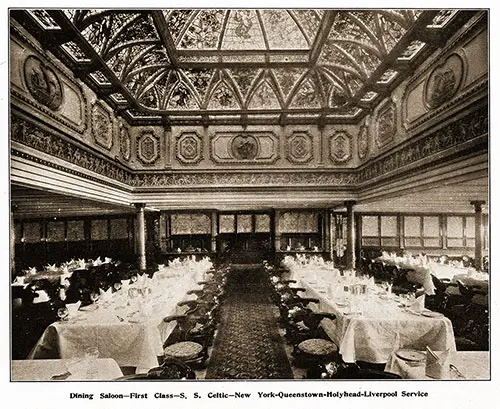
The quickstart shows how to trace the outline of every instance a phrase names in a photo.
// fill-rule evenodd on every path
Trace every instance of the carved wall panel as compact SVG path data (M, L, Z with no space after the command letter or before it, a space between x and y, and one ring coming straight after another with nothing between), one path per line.
M454 53L449 56L440 64L436 67L434 69L428 77L425 88L425 101L430 110L438 107L455 96L463 81L464 75L464 61L458 54Z
M121 158L127 161L130 159L131 153L131 139L128 127L121 123L120 127L119 136L119 140L120 152Z
M10 73L12 103L21 107L26 110L34 109L43 115L47 121L53 121L81 135L86 131L89 117L88 106L84 91L80 84L54 61L49 60L44 56L45 52L31 37L27 36L23 30L13 24L11 28Z
M92 107L92 135L96 144L108 150L110 150L113 144L113 129L114 129L112 116L105 106L99 102L95 102Z
M194 164L200 162L203 158L203 142L201 137L195 132L186 132L177 137L176 152L176 156L179 162L186 164Z
M30 55L25 61L24 66L24 74L27 86L29 91L36 101L54 111L58 110L62 103L63 97L61 83L56 73L47 65L34 55Z
M141 135L137 138L137 155L139 159L143 164L150 165L154 163L158 160L160 153L159 142L159 138L151 131L143 131Z
M275 163L278 158L278 138L273 132L251 132L243 131L241 132L225 132L217 133L212 137L211 144L211 158L214 162L219 163L246 164L266 164Z
M369 147L369 133L368 126L366 125L362 125L358 134L358 156L360 159L364 159L368 155Z
M345 131L339 131L330 136L330 157L333 162L338 163L345 163L349 161L352 157L352 136Z
M457 107L465 103L488 87L488 35L480 18L473 20L463 31L444 47L440 53L422 65L420 69L410 78L404 92L403 101L403 122L406 130L423 130L422 126L433 126L447 115L453 115Z
M378 147L382 147L393 141L397 131L397 127L396 106L393 101L389 101L386 105L381 108L379 112L376 124L376 139Z
M287 158L290 162L297 163L305 163L310 161L313 157L313 142L312 138L310 134L306 132L295 132L289 136L286 145Z

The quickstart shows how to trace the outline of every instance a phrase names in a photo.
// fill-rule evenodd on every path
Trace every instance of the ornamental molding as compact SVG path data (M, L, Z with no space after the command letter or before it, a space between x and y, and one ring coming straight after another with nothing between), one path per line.
M60 79L52 68L38 57L34 55L29 55L25 60L23 65L24 77L27 88L34 99L39 103L53 111L58 111L63 102L63 90Z
M374 179L396 171L413 163L424 159L436 154L458 146L464 143L481 137L487 134L489 130L488 106L483 106L477 110L416 140L410 140L399 149L389 154L378 158L373 162L358 170L359 179L358 180L360 184L374 180ZM443 159L438 160L441 164ZM470 148L466 151L470 152Z
M394 152L377 158L359 168L348 171L338 170L282 172L261 172L257 171L219 172L215 171L189 172L155 171L142 172L119 166L113 161L82 148L67 140L28 121L12 115L11 126L11 139L23 145L68 162L68 167L45 161L17 148L10 150L14 156L21 156L38 163L89 179L98 181L107 185L111 184L88 174L86 170L128 185L134 188L164 187L185 188L205 188L211 186L225 186L229 187L248 186L341 186L360 187L388 175L392 175L400 169L408 169L409 165L434 156L432 163L442 163L445 157L436 158L438 153L462 146L467 152L471 152L471 145L465 146L466 141L481 145L487 143L488 123L488 107L484 105L459 119L415 140L406 141ZM75 166L81 167L82 171L75 170Z
M42 56L44 51L21 31L18 27L12 24L11 28L15 34L19 37L28 45L32 48L31 53L27 56L25 62L29 57L34 56L41 60L46 66L51 68L61 78L63 78L67 81L62 81L68 86L72 86L80 99L81 97L82 120L81 124L74 123L61 116L59 113L52 110L35 99L30 97L29 89L23 92L12 86L10 88L10 93L23 102L31 106L59 123L81 135L85 133L87 129L89 120L89 112L87 98L81 84L76 81L60 68L58 64L48 60ZM26 85L27 83L23 68L21 75Z
M466 76L466 67L465 58L456 53L453 53L449 55L431 71L425 82L424 89L424 101L426 106L429 110L437 108L450 100L457 94L458 90L462 87L464 79Z
M160 143L159 139L152 130L143 130L141 134L137 137L136 144L137 150L136 150L138 159L145 165L152 165L159 159L160 155Z
M279 158L279 140L275 133L271 131L230 131L226 132L217 132L211 135L210 148L210 157L211 161L217 164L234 164L251 165L274 164Z
M333 162L338 164L342 164L346 163L351 160L352 156L352 136L347 131L343 130L337 131L329 137L330 147L329 152L330 158Z
M376 136L377 146L380 148L385 146L391 143L394 139L397 132L397 108L395 103L392 99L385 102L382 106L378 112L376 122Z
M106 150L110 151L113 145L114 125L112 115L106 106L98 100L92 104L92 122L91 129L93 138L95 143Z
M483 79L455 95L452 99L444 103L438 107L426 113L410 122L406 117L406 109L409 94L423 81L427 82L424 78L430 71L434 69L439 62L444 60L452 54L460 53L464 63L464 70L467 70L467 60L462 50L457 50L458 43L466 43L471 41L482 32L480 24L484 21L484 16L481 15L471 20L467 28L454 39L433 58L423 63L413 75L409 78L402 97L403 104L404 124L406 130L411 131L430 121L459 103L483 88L487 89L488 83L488 78ZM463 78L467 77L464 73Z
M131 138L129 130L129 128L122 123L121 122L119 129L119 140L120 154L122 159L126 161L130 161L131 151Z
M366 158L369 152L369 129L368 125L364 124L360 128L358 135L358 139L357 143L358 149L358 157L362 160Z
M287 137L286 144L286 156L288 160L292 163L296 163L301 164L309 162L313 159L313 153L314 147L313 142L313 138L308 131L295 131Z
M177 136L176 149L176 157L180 163L185 164L195 164L200 162L203 158L203 141L200 135L195 131L188 131L181 134Z
M13 115L11 121L11 138L12 140L36 150L65 161L72 165L78 166L85 170L93 172L113 179L118 182L127 183L130 171L118 166L110 160L97 155L67 140L32 123ZM64 171L70 171L70 168Z

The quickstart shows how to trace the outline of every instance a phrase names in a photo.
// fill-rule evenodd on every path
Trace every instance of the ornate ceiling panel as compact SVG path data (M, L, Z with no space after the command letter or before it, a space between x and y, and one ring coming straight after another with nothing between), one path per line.
M335 123L356 122L391 92L418 63L442 42L448 26L456 23L459 12L455 10L312 10L254 9L100 10L31 10L18 13L16 18L36 35L40 35L62 59L104 99L119 107L127 120L138 118L171 122L180 121L204 124L231 115L236 123L243 118L266 118L278 123Z

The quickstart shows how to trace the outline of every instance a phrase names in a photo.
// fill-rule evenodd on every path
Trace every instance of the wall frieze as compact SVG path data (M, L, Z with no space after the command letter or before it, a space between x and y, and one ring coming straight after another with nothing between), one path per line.
M379 158L374 162L364 167L359 170L359 183L364 183L374 179L396 171L418 161L457 146L488 133L488 108L483 106L482 108L425 136L417 140L410 141L399 149L389 154Z
M401 145L397 150L377 158L357 169L344 170L271 172L261 171L236 171L232 172L212 171L189 172L155 171L133 171L125 166L119 167L111 160L101 157L23 119L13 116L11 134L12 140L80 167L82 172L45 161L44 164L87 178L91 178L106 183L96 177L86 174L85 170L110 178L128 185L133 188L166 187L192 188L225 186L230 187L251 186L347 186L355 188L371 182L375 183L386 175L394 176L401 168L406 172L411 164L424 161L429 157L428 166L437 163L436 154L445 153L451 149L457 148L477 139L479 144L485 143L483 138L488 132L488 106L483 107L416 140L410 140ZM13 148L12 154L16 156L24 155L30 160L37 161L41 160Z

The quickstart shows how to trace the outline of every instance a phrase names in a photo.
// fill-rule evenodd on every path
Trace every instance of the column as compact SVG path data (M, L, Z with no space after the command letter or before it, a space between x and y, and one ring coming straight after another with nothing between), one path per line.
M356 262L355 251L355 236L356 238L355 229L355 222L354 218L353 207L356 201L345 201L344 203L346 207L347 213L347 238L346 261L346 269L355 269Z
M475 267L478 271L483 269L483 253L484 241L482 225L482 206L487 202L483 201L471 201L470 203L474 206L475 214L475 254L474 258L475 262Z
M279 224L280 215L280 211L279 210L275 210L274 219L274 230L275 238L274 236L275 244L275 251L277 252L281 251L281 234Z
M160 241L160 248L162 253L166 253L167 251L167 224L166 220L167 216L165 212L161 212L160 215L160 223L159 227Z
M216 211L212 211L211 216L211 251L212 253L216 253L217 249L217 226L218 212Z
M139 269L142 271L146 270L146 237L145 214L145 204L143 203L136 204L137 214L137 248L139 265Z
M323 241L322 245L323 249L323 252L327 252L329 256L330 254L330 250L331 244L330 246L331 239L330 212L328 209L323 212Z

